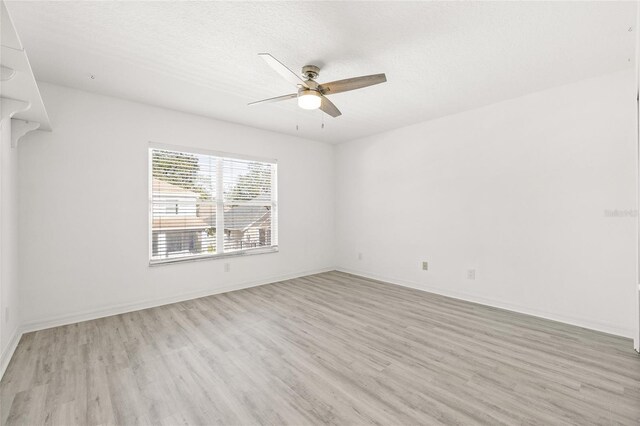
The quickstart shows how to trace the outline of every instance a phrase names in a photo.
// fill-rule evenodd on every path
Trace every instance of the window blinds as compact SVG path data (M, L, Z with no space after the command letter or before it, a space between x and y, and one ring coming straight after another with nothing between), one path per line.
M150 259L152 263L235 254L243 254L249 251L272 250L277 247L277 218L276 163L248 160L223 156L151 148L150 218L151 226Z

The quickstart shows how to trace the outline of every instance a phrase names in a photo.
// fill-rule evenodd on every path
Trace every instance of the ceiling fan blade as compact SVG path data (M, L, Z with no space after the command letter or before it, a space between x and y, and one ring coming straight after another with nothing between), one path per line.
M324 96L322 96L322 98L321 105L319 109L331 116L335 118L343 114L338 110L338 109L329 99Z
M297 97L297 93L292 93L294 94L290 94L271 98L261 100L248 103L249 106L258 104L276 102L295 98Z
M329 95L343 92L363 88L369 86L386 82L386 76L383 72L382 74L377 74L346 79L321 84L318 88L323 95Z
M295 85L301 85L306 88L308 88L307 83L297 74L292 71L274 57L268 53L259 53L258 55L263 58L268 65L284 78L291 83Z

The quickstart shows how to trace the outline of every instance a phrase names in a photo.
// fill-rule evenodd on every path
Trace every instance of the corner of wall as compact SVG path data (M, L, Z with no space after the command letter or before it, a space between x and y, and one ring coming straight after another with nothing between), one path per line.
M13 331L6 347L1 350L0 355L0 380L1 380L9 364L21 338L23 333L20 327L16 327Z

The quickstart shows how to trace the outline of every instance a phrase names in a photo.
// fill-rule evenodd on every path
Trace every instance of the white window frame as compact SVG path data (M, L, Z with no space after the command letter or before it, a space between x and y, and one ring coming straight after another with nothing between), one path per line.
M150 266L206 260L272 253L278 252L278 221L277 175L278 163L276 159L243 155L183 146L150 142L147 150L148 158L147 186L148 190L148 257ZM161 259L153 259L153 214L152 210L153 204L153 168L152 164L153 158L152 153L154 149L166 150L190 154L198 154L218 157L220 164L223 158L261 162L274 165L272 172L271 205L271 245L267 247L259 247L212 254L206 253L190 256ZM223 185L216 184L216 230L223 229L224 212L223 203ZM217 246L224 250L224 231L216 232ZM222 167L217 167L217 182L222 182Z

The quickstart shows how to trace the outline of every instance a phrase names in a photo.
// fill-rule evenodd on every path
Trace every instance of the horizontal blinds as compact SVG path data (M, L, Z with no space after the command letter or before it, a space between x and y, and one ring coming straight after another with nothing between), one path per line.
M226 158L222 162L224 222L225 228L224 251L228 252L273 245L271 231L273 202L272 197L272 164Z
M160 149L151 149L151 197L150 201L151 239L151 260L176 259L213 255L276 245L275 234L275 179L276 165L271 163L242 160L217 156Z

